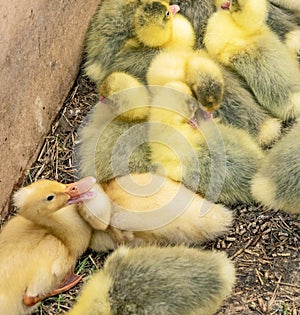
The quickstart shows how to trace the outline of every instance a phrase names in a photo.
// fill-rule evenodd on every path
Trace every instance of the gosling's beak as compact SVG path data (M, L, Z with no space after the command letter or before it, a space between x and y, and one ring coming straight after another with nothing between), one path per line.
M177 5L170 5L170 7L169 7L171 12L173 16L178 12L180 11L180 7Z
M102 103L105 103L106 98L104 96L100 95L99 97L99 101Z
M230 8L230 1L225 1L227 2L223 2L221 5L221 8L224 10L229 10Z
M196 116L194 116L188 121L188 125L189 123L194 129L198 129L199 125L198 127L198 122L196 118Z
M94 193L90 191L96 182L96 178L89 176L91 177L86 177L82 179L77 182L69 184L66 185L66 188L65 193L69 195L70 199L68 200L68 204L72 204L77 203L84 200L90 199L94 197Z

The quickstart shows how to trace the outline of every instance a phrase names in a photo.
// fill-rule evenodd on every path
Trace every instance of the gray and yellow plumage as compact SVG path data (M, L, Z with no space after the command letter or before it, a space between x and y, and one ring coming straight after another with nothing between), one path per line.
M214 112L214 117L218 118L220 122L226 125L238 128L248 132L262 147L268 146L278 139L281 133L281 121L269 115L269 113L260 106L253 95L248 89L247 85L242 78L227 67L221 67L224 79L224 93L220 108Z
M249 134L242 130L214 122L200 121L199 126L204 128L202 135L192 131L193 142L197 144L192 153L187 155L185 140L189 141L189 136L183 134L176 140L176 132L171 138L166 129L169 123L164 123L164 117L171 119L177 115L171 108L177 108L177 114L186 105L184 97L182 105L179 98L174 98L174 91L169 93L164 90L160 100L159 89L155 92L156 106L164 103L168 110L157 118L161 123L152 135L150 140L167 144L171 139L175 140L171 144L171 150L184 153L186 157L181 160L183 172L182 182L193 191L197 192L205 197L209 188L208 199L228 205L240 202L249 203L253 202L250 192L250 181L264 155L262 151ZM132 115L127 116L126 106L136 106L138 101L141 105L150 104L146 88L129 75L122 73L111 74L105 82L112 85L116 82L124 82L121 88L121 83L116 85L121 91L115 95L116 104L124 110L120 118L113 120L109 127L102 133L99 126L103 126L103 105L98 104L90 117L90 121L81 131L81 143L79 152L81 172L82 176L91 175L95 176L99 182L106 182L116 177L132 173L155 172L159 163L165 156L157 149L153 153L153 147L149 146L149 127L154 121L147 125L149 108L145 106L132 112L144 115L144 120L134 120ZM131 90L123 90L125 84L139 86L139 88ZM104 106L115 106L113 102ZM126 120L130 116L130 123Z
M252 0L226 1L218 1L218 9L210 18L208 22L204 41L209 54L214 57L221 63L232 68L243 77L254 94L260 105L272 115L283 120L288 120L300 116L300 73L298 63L278 37L266 24L268 1L263 1L257 2Z
M270 149L266 158L259 169L252 182L252 192L256 199L264 205L276 210L281 209L293 213L300 213L300 143L299 139L300 133L300 124L298 120L293 126L291 130L285 135L282 138L272 149Z
M235 276L234 266L224 253L198 250L181 246L162 248L152 246L150 247L129 249L124 247L119 248L107 259L102 270L96 272L84 286L77 302L68 315L110 315L114 314L131 315L144 315L148 314L157 315L212 315L220 306L233 287Z
M299 30L300 20L299 0L269 0L269 13L267 19L267 23L272 29L284 42L289 36L289 34ZM179 5L181 14L188 18L196 31L196 37L197 38L196 45L197 48L205 48L203 43L207 22L210 16L216 11L215 0L204 0L200 1L188 0L171 0L170 3Z
M124 71L145 80L146 70L152 59L159 51L164 42L171 39L170 35L172 27L172 14L169 9L168 1L164 1L120 0L114 1L104 0L93 18L86 36L85 47L86 54L84 67L86 75L89 77L98 85L111 73L117 71ZM152 36L154 32L159 32L162 36ZM165 16L168 11L170 16Z

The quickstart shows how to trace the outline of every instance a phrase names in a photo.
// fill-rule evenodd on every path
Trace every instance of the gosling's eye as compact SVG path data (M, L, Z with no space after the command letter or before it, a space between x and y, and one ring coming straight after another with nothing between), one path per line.
M190 101L190 103L189 104L193 112L196 108L196 103L194 101Z
M232 5L236 5L238 1L236 0L232 0L231 3Z
M52 195L48 195L46 198L46 201L52 201L55 197L55 195L51 194Z
M166 11L165 16L166 18L170 18L171 14L170 11Z

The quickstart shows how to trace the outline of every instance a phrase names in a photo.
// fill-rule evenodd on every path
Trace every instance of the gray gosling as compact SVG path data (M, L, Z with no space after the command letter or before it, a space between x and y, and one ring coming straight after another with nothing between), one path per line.
M252 192L256 199L266 206L275 210L281 209L291 213L300 213L300 143L299 139L300 133L300 123L298 120L289 132L277 143L274 146L269 152L265 160L252 180Z
M74 307L67 315L111 315L115 314L140 315L150 314L155 315L192 315L212 315L221 305L223 301L231 292L235 279L235 269L232 263L224 253L198 250L181 246L175 247L162 248L151 246L153 247L133 248L120 247L106 261L102 270L96 272L86 283Z
M234 1L216 0L217 10L210 18L208 22L204 41L209 54L214 57L223 64L232 68L244 78L262 107L275 117L284 120L294 119L300 115L300 72L298 64L290 55L289 51L279 39L277 35L271 31L265 22L268 10L268 2L264 0L258 2L254 0L240 0Z

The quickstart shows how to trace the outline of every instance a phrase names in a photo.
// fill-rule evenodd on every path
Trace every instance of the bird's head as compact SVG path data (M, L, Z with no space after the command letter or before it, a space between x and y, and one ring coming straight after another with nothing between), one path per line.
M145 45L151 47L159 47L165 44L171 40L172 36L172 23L173 17L179 10L179 5L170 5L166 2L162 1L147 1L137 8L134 19L134 24L136 35L139 41Z
M65 184L50 180L40 180L18 190L13 197L15 206L19 208L20 215L30 218L34 215L42 215L46 216L55 212L68 205L80 202L94 197L94 194L89 190L94 186L96 179L92 177L86 177L77 182L70 184Z
M164 117L165 122L167 120L182 124L188 123L194 128L198 128L197 123L195 118L195 114L199 107L198 101L193 97L190 88L186 84L181 82L174 81L168 83L163 87L155 86L151 87L151 91L155 96L153 100L152 107L151 105L152 110L159 110Z
M105 98L101 100L106 106L110 106L116 117L120 115L122 119L129 120L142 120L146 118L149 112L150 96L146 87L136 78L126 73L122 72L114 72L107 77L102 83L99 88L99 93Z

